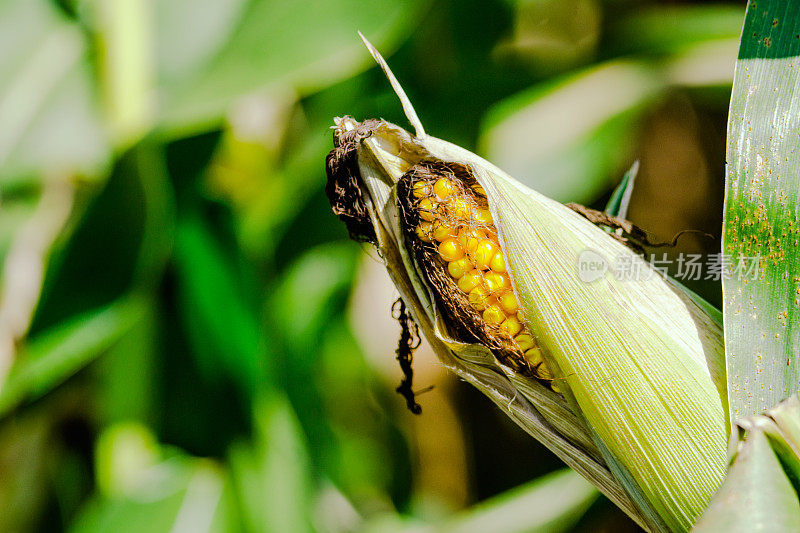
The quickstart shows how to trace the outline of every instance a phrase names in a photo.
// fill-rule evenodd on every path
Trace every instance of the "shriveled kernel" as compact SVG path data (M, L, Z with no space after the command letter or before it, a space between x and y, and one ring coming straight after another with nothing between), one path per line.
M453 238L449 238L442 242L439 246L438 250L441 257L448 262L456 261L464 257L464 252L457 240Z
M490 294L484 287L478 286L469 293L468 298L470 304L476 311L482 311L493 302Z
M418 181L412 185L412 189L413 195L417 198L425 198L431 196L431 189L430 185L426 182L422 181Z
M459 197L451 196L446 202L445 204L447 212L451 217L458 219L468 219L472 218L472 205L466 199Z
M422 221L416 229L416 234L419 239L424 242L431 242L432 240L431 236L433 224L429 222Z
M521 351L525 352L536 346L535 342L532 336L525 333L523 333L516 336L514 340L517 346Z
M457 236L457 231L454 227L439 221L433 223L433 228L432 235L435 240L439 241L443 241L449 238L453 238Z
M488 272L484 277L486 286L492 294L497 294L510 288L510 280L507 275L494 272Z
M458 230L458 240L465 252L472 253L476 250L481 239L485 239L486 237L485 233L479 230L474 229L472 228L464 227Z
M522 325L517 318L515 314L514 316L509 316L500 326L500 333L509 337L513 337L519 333L522 329Z
M438 199L443 200L450 196L454 193L454 188L452 183L450 179L444 178L439 178L435 183L433 187L434 194L436 195Z
M491 214L491 212L487 209L479 209L474 213L474 218L477 223L489 226L493 224L493 220Z
M479 270L475 269L467 273L458 280L458 286L464 293L468 293L478 286L482 285L483 281L483 275Z
M474 269L474 266L471 261L468 257L464 257L464 258L448 263L448 271L451 276L457 280L461 278L468 272Z
M486 193L482 186L478 184L474 184L471 188L475 193L479 195L479 196L486 197Z
M483 318L487 325L491 327L498 326L503 323L506 319L506 315L502 310L497 304L493 304L487 306L483 313Z
M535 367L538 365L545 366L540 364L544 363L543 362L543 357L541 351L538 347L534 347L525 351L525 357L531 365L531 366Z
M550 383L551 390L552 389L555 393L559 394L561 393L561 389L555 381L554 381Z
M498 251L492 258L489 265L491 269L495 272L502 273L506 272L505 260L501 251Z
M504 311L510 315L518 313L519 307L518 302L516 297L512 291L508 291L498 296L498 301L501 307Z
M483 270L488 270L490 262L498 250L498 246L490 239L481 240L473 253L473 258L477 268Z
M419 215L420 219L430 222L434 221L436 217L437 204L429 198L424 198L420 200L418 205L419 211Z

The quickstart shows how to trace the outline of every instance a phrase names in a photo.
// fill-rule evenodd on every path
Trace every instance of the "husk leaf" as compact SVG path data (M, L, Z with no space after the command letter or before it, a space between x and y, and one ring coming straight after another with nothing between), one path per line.
M660 275L656 275L641 258L568 209L512 181L491 176L484 187L494 203L495 219L501 232L507 261L528 326L539 340L593 431L630 475L671 530L687 530L703 510L725 474L726 415L722 334L719 324ZM587 249L611 262L639 264L647 279L617 280L610 274L588 283L579 278L577 267L578 256Z

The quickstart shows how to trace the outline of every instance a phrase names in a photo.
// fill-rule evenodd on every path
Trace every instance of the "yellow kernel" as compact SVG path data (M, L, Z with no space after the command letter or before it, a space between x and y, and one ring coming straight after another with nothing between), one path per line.
M477 270L472 270L460 278L458 282L458 287L465 293L469 293L475 288L483 284L483 276L481 272Z
M455 238L457 233L455 228L439 221L434 223L433 228L432 234L433 238L438 241L442 241L446 240L450 238Z
M445 261L449 262L456 261L464 257L464 252L457 240L453 238L450 238L443 241L439 246L439 254Z
M487 306L483 313L483 318L487 325L491 327L494 326L498 326L503 323L506 319L506 315L502 310L497 304L492 304Z
M419 239L424 242L431 242L432 223L428 222L422 221L416 229L416 234Z
M513 337L519 333L522 329L522 325L516 317L517 316L509 316L500 326L500 333L512 337Z
M431 222L435 220L437 214L436 212L437 204L429 198L424 198L420 200L418 206L420 219L426 221Z
M486 237L485 233L481 231L466 227L464 227L458 230L458 240L464 250L468 253L473 253L476 249L481 239L485 239Z
M479 242L477 247L473 254L473 258L478 269L484 270L488 270L491 260L498 251L498 246L492 241L488 239L484 239Z
M471 291L468 295L468 299L471 306L475 309L479 311L483 310L489 305L490 301L490 295L488 291L482 286L478 286Z
M471 218L472 212L472 207L468 201L464 198L451 196L446 203L446 208L449 215L457 219L467 220Z
M464 258L448 263L448 271L451 276L456 279L462 278L466 273L474 269L474 266L471 261L468 257L464 257Z
M475 193L479 195L479 196L486 197L486 193L482 186L478 184L473 184L472 189Z
M545 366L542 365L543 361L541 350L537 347L532 347L524 352L525 357L531 365L531 366L535 367L538 365Z
M501 307L505 312L511 315L516 313L519 309L518 301L516 297L512 291L507 291L499 296L498 300Z
M453 184L449 179L445 178L439 178L435 183L433 187L434 194L436 195L438 199L443 200L453 194L454 190Z
M493 220L491 214L491 212L487 209L478 209L474 215L474 219L477 223L489 226L493 224Z
M413 195L417 198L425 198L431 196L431 189L430 185L426 182L422 181L418 181L412 185L412 191Z
M532 336L524 333L517 335L514 339L518 347L521 351L525 352L536 346L535 342Z
M489 265L492 270L499 273L503 273L506 272L505 260L501 251L498 251L492 258Z
M560 394L561 392L561 388L557 385L558 384L554 381L550 383L550 386L553 391L554 392Z
M510 288L510 280L507 275L501 274L494 272L488 272L485 276L485 285L492 294L506 290Z
M553 378L553 374L545 363L539 365L536 369L536 373L537 377L545 380L549 380Z

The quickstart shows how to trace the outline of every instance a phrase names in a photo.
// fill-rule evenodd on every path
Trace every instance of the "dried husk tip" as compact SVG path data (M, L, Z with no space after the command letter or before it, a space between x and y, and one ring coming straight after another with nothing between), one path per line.
M650 530L687 531L705 507L726 473L727 411L721 326L695 300L651 268L636 254L574 212L524 186L488 162L466 150L426 134L401 89L397 92L419 134L415 136L386 121L358 122L348 117L336 119L335 148L328 160L328 191L334 211L343 218L354 237L376 244L401 295L443 363L480 388L499 405L503 405L515 421L596 484L641 525ZM457 246L459 228L474 224L472 214L453 218L449 195L415 193L445 177L455 186L452 198L465 198L479 209L489 209L491 223L477 228L496 242L504 263L502 272L477 268L485 276L505 273L511 286L487 295L496 304L507 289L513 294L519 310L502 315L498 320L518 319L523 330L483 322L467 292L457 288L462 271L449 264L458 261L475 264L474 252ZM645 275L632 280L618 279L609 272L589 281L579 273L578 262L589 253L594 260L630 264ZM539 360L531 361L532 355L515 339L521 335L532 336ZM397 90L399 86L380 56L371 49ZM444 228L434 235L433 223Z

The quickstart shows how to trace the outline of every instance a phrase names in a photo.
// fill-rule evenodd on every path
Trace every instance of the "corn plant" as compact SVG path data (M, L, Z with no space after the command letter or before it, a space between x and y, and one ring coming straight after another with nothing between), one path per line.
M0 531L147 532L157 531L375 533L546 533L643 528L652 531L798 530L798 407L794 315L798 297L795 258L797 1L695 2L572 0L169 0L4 0L0 7ZM685 250L726 251L717 267L732 274L722 282L685 283L717 305L717 309L657 270L647 254ZM740 47L730 118L725 249L703 235L722 222L723 127ZM381 72L356 36L361 29L387 58L411 98ZM357 239L377 245L355 245L327 207L324 158L331 150L329 191L335 209ZM389 310L392 294L384 263L404 300L391 309L402 324L399 347ZM686 201L674 203L651 191L666 176ZM414 322L436 352L412 350L419 338ZM705 196L721 205L703 214Z
M327 160L329 198L335 213L345 222L353 238L375 244L406 307L446 367L476 386L523 428L588 479L643 527L650 531L722 530L748 531L756 527L790 531L800 528L797 494L800 471L797 336L792 317L800 299L797 149L800 144L795 90L800 86L800 3L759 1L748 5L734 82L728 130L728 161L723 254L719 264L724 282L723 314L645 261L640 253L649 242L645 232L621 218L613 204L605 214L575 205L564 206L530 189L479 156L427 133L401 86L379 53L364 40L395 90L414 133L382 120L335 119L334 149ZM607 270L612 261L637 274L629 276ZM419 410L406 385L409 407Z

